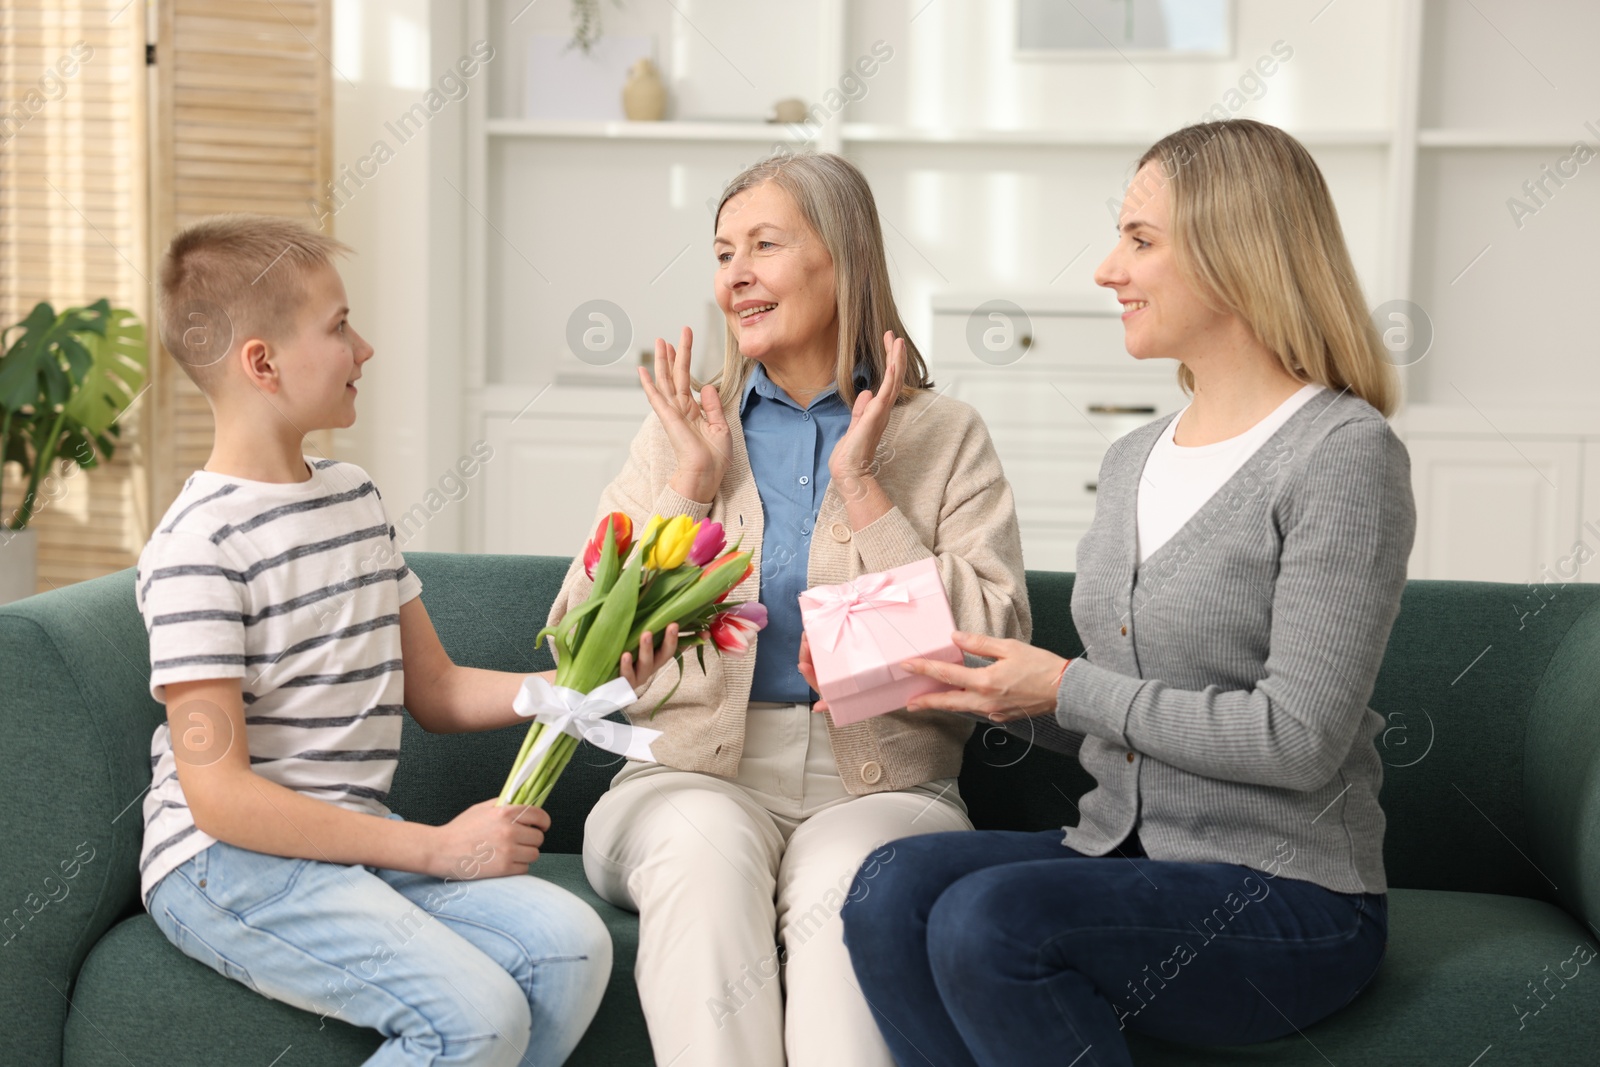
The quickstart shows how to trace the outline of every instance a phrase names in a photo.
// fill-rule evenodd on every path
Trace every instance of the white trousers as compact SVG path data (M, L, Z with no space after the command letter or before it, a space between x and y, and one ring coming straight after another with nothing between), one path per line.
M751 704L739 774L735 780L630 762L587 818L584 849L585 874L600 897L640 913L640 940L635 975L658 1066L784 1067L839 1067L894 1067L853 974L839 916L861 863L882 843L917 834L972 829L952 778L906 790L851 796L837 772L824 717L804 704ZM870 877L857 893L871 892Z

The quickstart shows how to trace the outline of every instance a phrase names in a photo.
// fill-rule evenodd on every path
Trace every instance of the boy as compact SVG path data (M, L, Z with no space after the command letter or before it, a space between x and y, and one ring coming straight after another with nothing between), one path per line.
M345 290L331 260L346 247L288 220L235 214L204 221L175 236L161 269L159 323L163 342L208 398L217 428L207 466L191 476L140 556L135 590L150 638L152 696L166 704L168 722L155 730L141 865L142 896L157 925L183 952L268 997L379 1030L388 1038L370 1064L560 1064L593 1018L611 970L611 942L599 916L568 891L527 875L550 823L544 810L485 800L439 828L404 822L384 807L398 754L403 711L432 733L483 730L520 722L511 707L523 676L455 666L439 642L375 488L360 467L302 455L305 433L354 423L357 380L374 351L348 323ZM660 653L623 657L623 675L639 689L676 648L670 630Z

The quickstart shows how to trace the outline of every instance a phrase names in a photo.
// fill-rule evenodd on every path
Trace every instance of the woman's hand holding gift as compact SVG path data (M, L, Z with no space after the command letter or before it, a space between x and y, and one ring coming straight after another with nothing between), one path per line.
M973 668L934 660L914 659L902 663L904 669L955 686L956 690L915 697L907 703L908 711L935 709L975 713L998 723L1051 713L1057 708L1057 691L1069 660L1021 641L957 632L953 633L953 641L963 652L995 660L989 667Z
M710 385L703 386L697 399L691 388L690 371L693 338L690 328L683 328L680 342L681 352L658 337L655 342L654 375L641 366L638 374L647 399L667 433L676 457L676 469L669 483L678 494L700 503L712 502L732 456L731 435L716 388Z
M810 649L808 635L802 632L799 650L798 670L811 689L820 694L820 690ZM813 713L825 713L828 709L827 702L820 698L813 703L812 708Z

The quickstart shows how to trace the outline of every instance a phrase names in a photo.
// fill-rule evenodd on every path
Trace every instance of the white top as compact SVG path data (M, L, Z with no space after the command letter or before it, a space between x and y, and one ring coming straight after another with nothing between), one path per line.
M309 481L284 484L244 480L201 470L191 476L141 554L135 576L137 601L150 639L152 697L164 703L167 683L220 678L241 679L246 737L230 738L220 709L190 711L180 725L185 761L212 763L232 744L246 744L253 771L273 782L348 809L382 816L400 748L403 701L399 606L420 594L421 584L404 562L375 486L360 467L308 457ZM196 827L179 782L169 725L156 728L151 745L152 785L143 803L145 830L140 864L142 897L146 900L163 877L215 841Z
M1137 490L1137 535L1141 564L1172 537L1297 410L1324 388L1320 385L1308 383L1251 428L1232 438L1202 446L1178 446L1174 440L1175 430L1186 407L1171 419L1149 455Z

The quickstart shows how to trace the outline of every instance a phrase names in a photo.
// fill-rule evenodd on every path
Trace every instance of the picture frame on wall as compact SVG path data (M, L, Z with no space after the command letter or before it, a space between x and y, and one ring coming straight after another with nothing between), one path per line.
M1229 59L1233 53L1234 0L1078 0L1072 4L1056 0L1017 0L1015 58L1027 60Z

